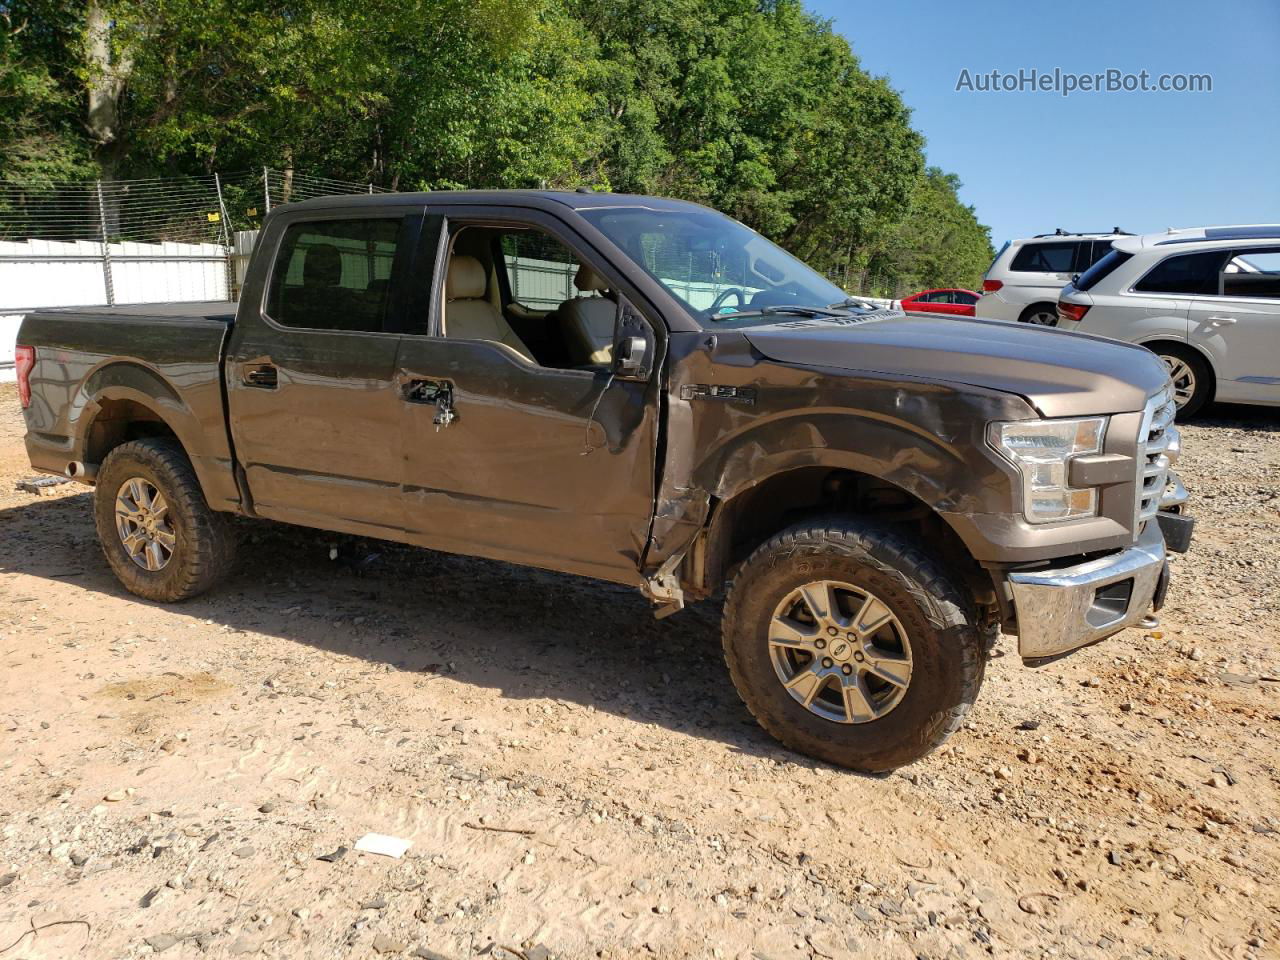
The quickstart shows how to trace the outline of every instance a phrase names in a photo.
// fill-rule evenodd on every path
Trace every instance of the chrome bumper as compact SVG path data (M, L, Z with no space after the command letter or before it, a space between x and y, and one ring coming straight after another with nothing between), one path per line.
M1140 621L1150 612L1166 562L1166 549L1160 526L1154 519L1147 523L1136 545L1114 554L1068 567L1009 573L1018 628L1019 656L1031 662L1056 657L1109 636Z

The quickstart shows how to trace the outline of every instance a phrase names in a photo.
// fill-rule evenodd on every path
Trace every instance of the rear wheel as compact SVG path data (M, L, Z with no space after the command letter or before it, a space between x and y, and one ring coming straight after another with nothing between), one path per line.
M1154 351L1165 364L1169 371L1174 390L1174 397L1179 419L1187 419L1195 415L1210 399L1213 389L1212 373L1204 359L1193 349L1174 344L1162 344L1155 347Z
M1056 305L1047 303L1038 303L1030 306L1020 314L1019 322L1052 327L1057 326L1058 320Z
M228 516L209 509L187 456L176 442L162 437L129 442L113 449L98 472L95 495L95 524L105 555L116 576L129 591L150 600L169 602L185 600L209 589L228 572L234 560L235 538Z
M730 588L724 615L724 649L732 680L749 710L768 732L792 749L841 766L869 772L889 771L926 755L956 729L979 692L988 646L962 590L923 553L895 533L841 519L795 526L766 542L746 561Z

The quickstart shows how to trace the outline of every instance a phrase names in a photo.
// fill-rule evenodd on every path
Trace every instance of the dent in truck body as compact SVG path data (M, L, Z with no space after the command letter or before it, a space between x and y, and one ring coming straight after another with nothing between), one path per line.
M670 382L667 389L666 474L655 509L654 532L644 570L650 577L670 557L682 551L706 551L714 562L719 545L696 544L713 510L776 475L809 466L857 472L899 488L932 508L980 564L1015 564L1131 545L1131 516L1135 493L1133 457L1140 413L1113 414L1104 452L1125 457L1130 464L1121 481L1102 488L1100 517L1062 524L1032 525L1013 511L1018 479L1013 467L986 442L987 423L1038 417L1030 402L1009 392L908 376L772 361L751 344L752 332L727 331L672 335ZM727 396L681 399L681 387L687 384L750 388L749 401ZM876 322L869 319L848 335L853 341ZM828 349L826 363L840 359Z

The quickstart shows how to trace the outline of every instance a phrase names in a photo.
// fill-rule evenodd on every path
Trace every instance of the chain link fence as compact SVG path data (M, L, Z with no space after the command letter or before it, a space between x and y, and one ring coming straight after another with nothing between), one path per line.
M0 313L16 313L43 306L102 305L176 300L235 299L242 278L236 268L239 247L249 242L268 211L285 203L327 195L381 192L372 185L265 168L260 171L192 177L40 184L0 182Z

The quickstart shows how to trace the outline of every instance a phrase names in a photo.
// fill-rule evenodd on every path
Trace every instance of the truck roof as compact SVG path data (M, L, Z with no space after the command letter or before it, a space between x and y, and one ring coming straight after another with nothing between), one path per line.
M708 209L692 202L654 196L588 191L505 189L501 190L447 190L416 192L340 195L319 197L288 204L289 208L357 208L369 206L409 205L443 205L460 203L498 205L542 205L548 202L555 202L574 209L621 207L676 211L701 210Z

